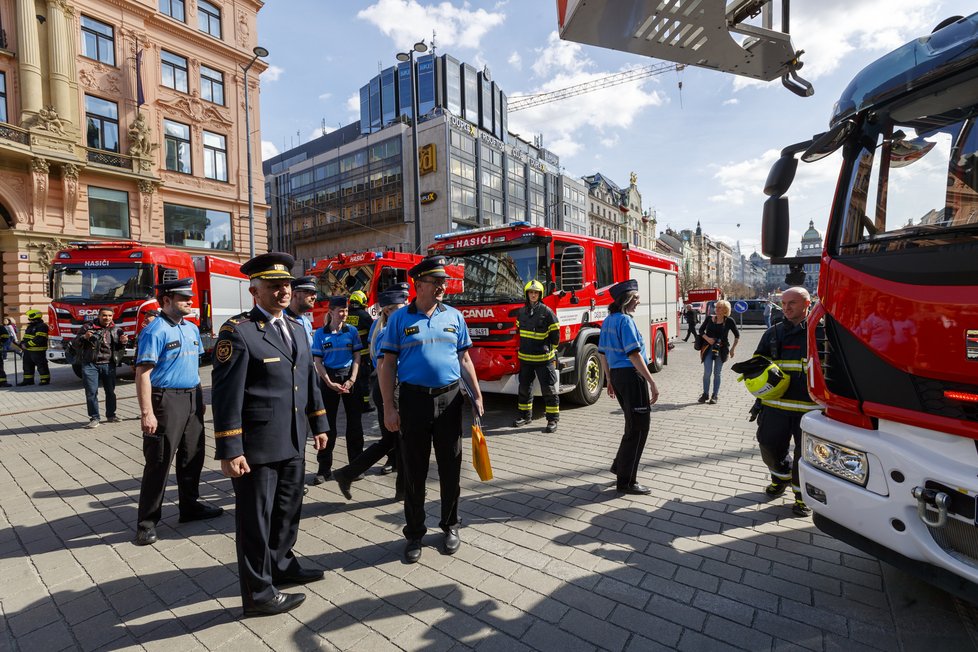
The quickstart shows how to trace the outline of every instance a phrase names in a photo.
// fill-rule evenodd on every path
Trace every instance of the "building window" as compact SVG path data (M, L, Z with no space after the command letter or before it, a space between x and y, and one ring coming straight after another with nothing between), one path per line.
M187 59L178 55L162 50L161 53L161 68L162 84L177 91L188 92L188 68Z
M130 238L129 221L128 192L88 186L88 208L90 219L90 235Z
M198 22L200 31L205 32L219 39L221 38L221 16L220 9L213 4L204 0L198 0Z
M227 153L226 136L206 131L203 131L204 171L204 177L221 181L228 181L227 168Z
M118 108L116 103L91 96L85 95L86 121L86 139L89 148L119 152L119 141Z
M202 99L220 105L224 105L224 84L223 73L202 65L200 66L201 86L200 92Z
M168 120L164 120L165 150L165 162L167 170L188 174L192 173L191 164L191 153L190 126Z
M7 98L5 73L0 72L0 122L4 123L8 122L7 104L6 103Z
M231 250L231 214L226 212L164 203L164 215L165 243L170 245L210 249Z
M83 55L87 57L109 65L115 66L114 49L114 30L112 26L82 15L81 20L81 26L83 45Z
M159 11L162 13L182 22L185 22L185 4L184 0L159 0Z

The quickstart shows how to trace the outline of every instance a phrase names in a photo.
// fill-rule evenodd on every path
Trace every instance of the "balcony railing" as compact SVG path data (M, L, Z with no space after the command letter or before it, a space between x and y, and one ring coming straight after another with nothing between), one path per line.
M129 170L133 170L133 161L131 157L114 152L88 148L87 151L87 159L89 162Z
M14 142L25 145L29 145L29 135L28 131L7 123L0 123L0 139Z
M328 239L347 232L368 227L374 228L404 223L404 212L402 208L397 208L374 213L368 215L350 219L339 219L333 222L317 225L304 229L298 229L292 234L296 244L320 239Z

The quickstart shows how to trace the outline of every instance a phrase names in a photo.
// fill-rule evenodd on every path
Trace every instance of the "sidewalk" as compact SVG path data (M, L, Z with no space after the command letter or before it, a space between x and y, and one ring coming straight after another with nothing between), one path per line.
M622 419L617 403L604 396L587 409L563 404L559 433L543 435L542 404L532 427L510 428L516 397L489 397L485 421L496 479L481 484L471 466L467 440L463 442L462 549L453 557L439 553L437 474L432 461L428 492L429 534L420 564L403 564L402 509L392 502L394 477L371 474L353 485L354 501L344 501L333 482L309 489L296 551L307 565L327 569L325 580L301 588L309 597L299 609L278 617L240 620L231 486L209 454L202 481L201 497L230 511L213 521L178 524L172 478L156 545L142 548L132 545L142 454L131 372L119 384L119 422L88 431L82 384L64 367L55 368L51 387L0 389L0 650L122 649L209 650L555 650L909 650L974 649L975 610L818 532L808 519L794 518L788 497L769 501L763 491L768 475L756 452L753 425L745 421L751 398L726 368L718 406L699 405L701 365L690 344L679 341L665 370L655 376L661 391L639 480L654 489L651 497L619 497L608 469L620 439ZM750 327L744 334L737 359L749 356L762 330ZM369 439L376 435L375 413L363 417ZM338 443L339 462L345 461L345 444ZM206 387L211 368L202 368Z

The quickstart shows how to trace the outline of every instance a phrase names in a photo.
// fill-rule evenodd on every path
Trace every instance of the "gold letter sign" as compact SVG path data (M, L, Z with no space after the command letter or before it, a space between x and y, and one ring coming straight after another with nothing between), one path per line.
M419 150L419 175L424 175L437 171L437 166L436 147L433 143L422 146Z

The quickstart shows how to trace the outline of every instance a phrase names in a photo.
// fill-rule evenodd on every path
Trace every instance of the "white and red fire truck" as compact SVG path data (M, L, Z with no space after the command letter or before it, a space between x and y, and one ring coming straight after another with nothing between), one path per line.
M193 311L188 319L199 325L205 350L210 351L216 339L218 330L226 319L251 308L254 303L248 289L249 281L239 270L239 263L208 255L194 255L169 248L146 246L134 241L73 242L55 255L49 275L49 293L52 298L48 315L50 331L48 357L51 362L72 364L69 344L82 324L95 318L102 307L113 309L115 323L129 335L130 346L126 351L125 361L130 363L138 334L144 326L146 311L159 308L154 285L166 281L190 277L195 278Z
M668 361L668 341L678 333L678 266L675 260L621 243L557 231L523 222L437 236L428 253L450 256L450 275L463 279L459 287L450 287L445 301L460 310L465 317L474 345L470 352L483 391L510 394L517 394L519 336L516 327L516 314L524 302L524 285L531 280L539 280L547 290L541 300L556 313L560 326L558 361L561 393L570 393L571 400L586 405L596 402L604 381L597 350L599 330L611 302L608 287L622 280L638 280L642 302L634 318L643 332L651 358L650 367L657 372Z
M880 58L855 76L836 104L828 132L784 149L767 180L762 240L764 253L776 259L786 253L788 236L787 192L797 168L796 155L809 162L839 151L843 159L820 260L819 297L808 324L824 323L824 329L809 328L809 393L824 407L803 417L802 489L820 530L956 593L978 597L978 213L978 14L945 20L934 31ZM785 259L796 272L814 259Z

